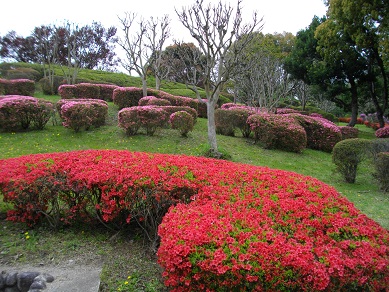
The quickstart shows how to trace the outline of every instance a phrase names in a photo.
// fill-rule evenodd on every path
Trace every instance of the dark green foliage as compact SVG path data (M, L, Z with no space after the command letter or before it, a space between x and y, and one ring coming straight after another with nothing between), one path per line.
M219 134L227 136L233 136L235 135L234 130L234 125L233 120L234 113L231 111L227 109L219 109L215 110L215 117L216 133Z
M58 89L60 85L65 83L64 78L65 77L59 76L54 76L53 84L53 88L51 88L49 79L47 78L43 78L39 80L39 83L44 94L51 95L58 95Z
M375 160L377 159L377 155L382 152L389 152L389 138L381 138L379 139L375 139L371 141L371 145L369 149L373 158L373 160Z
M368 156L371 145L371 141L367 139L354 138L352 139L347 139L339 142L334 146L332 156L332 160L335 165L337 170L343 177L346 182L351 183L355 183L358 165Z
M375 161L375 169L376 171L374 175L378 181L381 190L388 192L389 190L389 152L382 152L377 154L377 158Z

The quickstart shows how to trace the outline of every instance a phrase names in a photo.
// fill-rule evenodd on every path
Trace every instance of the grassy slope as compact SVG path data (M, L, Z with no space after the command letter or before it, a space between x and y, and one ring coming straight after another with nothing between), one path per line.
M145 243L133 231L123 230L118 234L105 230L89 230L87 226L79 226L72 229L67 229L54 233L43 226L29 231L23 224L14 224L1 220L0 237L0 264L34 263L57 264L70 259L78 259L82 262L104 261L100 291L115 291L131 276L129 291L164 291L159 268L154 257L145 252ZM182 137L176 131L169 129L159 130L152 138L142 134L132 137L126 137L121 129L117 127L117 109L111 102L109 112L109 120L106 126L86 132L76 133L50 121L45 130L22 133L0 133L0 159L35 153L43 153L84 149L127 149L133 151L141 151L167 153L177 153L189 155L201 155L206 148L207 140L206 135L207 127L205 119L200 119L187 139ZM363 212L389 230L389 196L379 191L372 175L372 166L366 161L359 170L356 184L344 184L339 175L334 172L335 168L331 160L331 154L307 149L300 154L264 149L237 135L237 137L217 136L220 149L232 155L232 160L236 162L265 166L292 171L317 178L334 187L351 201ZM115 83L116 78L123 83L123 75L117 76L104 72L97 72L95 76L88 71L83 78L95 80L100 83L102 79ZM182 84L164 83L162 90L183 96L186 88ZM374 139L374 131L360 125L360 137ZM124 76L128 81L127 86L140 86L137 79ZM4 219L4 211L10 207L0 202L0 219ZM36 96L54 101L59 100L58 96L49 97L37 92ZM26 239L25 231L28 230L30 238ZM150 87L154 83L150 80Z

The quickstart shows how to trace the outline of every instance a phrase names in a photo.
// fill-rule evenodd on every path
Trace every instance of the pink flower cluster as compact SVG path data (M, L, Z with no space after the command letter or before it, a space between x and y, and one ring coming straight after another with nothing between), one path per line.
M107 102L101 100L85 99L71 99L73 100L65 101L61 107L60 115L63 120L63 126L72 129L76 132L80 131L82 129L88 130L92 127L99 127L105 124L105 121L108 114L108 107Z
M150 106L136 106L134 107L124 108L118 112L118 121L119 127L123 128L126 131L127 135L135 135L141 126L146 130L146 134L151 136L155 133L156 129L164 126L167 124L169 117L168 113L164 109L164 107Z
M389 138L389 124L388 126L381 128L377 129L375 133L375 136L378 138Z
M107 101L113 101L113 92L118 86L110 84L102 84L84 83L80 83L75 85L63 84L58 88L58 92L62 99L99 99Z
M142 215L147 213L156 216L171 206L159 226L161 241L158 253L158 261L164 270L165 284L173 291L336 291L358 290L383 291L389 286L389 232L363 214L331 187L315 179L290 172L207 158L111 150L87 150L64 153L39 154L0 160L0 189L5 201L14 205L14 210L8 212L8 220L23 221L34 225L45 213L53 221L58 220L69 224L77 220L90 220L97 215L106 222L125 223L135 219L142 223L149 220Z
M269 114L254 114L248 117L247 122L254 134L255 140L259 141L265 148L272 149L279 149L292 152L301 152L307 146L307 134L303 127L292 117L287 115Z

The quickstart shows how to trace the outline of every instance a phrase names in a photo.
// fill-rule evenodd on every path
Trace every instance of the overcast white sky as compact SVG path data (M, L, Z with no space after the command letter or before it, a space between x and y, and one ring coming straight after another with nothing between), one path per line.
M42 0L27 0L11 1L7 0L1 2L0 36L4 36L7 32L14 30L17 34L25 37L29 35L34 28L43 25L62 24L66 21L83 26L95 21L99 22L106 28L115 25L118 29L118 36L121 31L118 16L123 17L125 12L135 12L146 19L152 16L157 17L166 14L170 15L172 38L185 41L193 41L187 38L185 29L178 20L175 9L180 11L182 7L188 7L196 0L128 0L92 0L70 0L64 1ZM285 32L290 32L294 34L308 26L315 15L320 17L326 14L326 8L322 0L242 0L243 14L247 22L251 19L252 13L256 10L259 16L264 16L264 26L262 32L266 33ZM238 0L222 0L222 2L230 3L234 8ZM205 3L217 3L219 0L205 0Z

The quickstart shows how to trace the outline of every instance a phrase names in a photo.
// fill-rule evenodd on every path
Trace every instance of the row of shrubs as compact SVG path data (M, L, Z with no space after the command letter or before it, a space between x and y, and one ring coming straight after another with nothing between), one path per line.
M346 182L353 183L356 181L357 172L358 168L363 161L367 159L371 159L373 163L375 170L374 176L376 177L382 191L389 191L389 165L388 161L389 149L389 139L387 138L371 140L358 138L353 139L346 139L336 144L333 150L332 159L337 168L337 170L343 177Z
M290 172L208 158L111 150L87 150L62 153L39 154L0 160L0 189L5 201L13 205L13 210L8 211L6 219L34 225L46 220L55 227L74 224L80 221L95 223L101 221L112 227L135 223L139 224L156 247L160 235L160 243L157 254L159 263L164 271L165 285L173 291L384 291L389 285L389 232L359 211L333 188L315 179Z
M113 101L119 110L140 105L158 105L187 106L196 110L199 117L207 117L206 102L201 102L197 99L187 97L177 96L162 91L149 88L147 91L148 95L147 97L143 97L143 89L136 87L121 87L113 85L101 84L80 83L75 85L61 85L59 88L59 94L62 99L78 99L82 98L91 99L102 99L106 101ZM154 98L150 98L151 95Z
M108 113L108 102L98 99L61 99L55 105L48 101L27 96L0 96L0 131L24 131L30 129L43 129L51 117L55 115L54 107L61 118L63 126L72 129L76 132L83 130L90 130L92 127L97 128L105 124ZM118 112L119 127L125 130L128 135L136 135L139 129L143 127L148 135L153 135L158 127L165 127L169 125L174 129L178 130L182 136L186 136L190 130L192 131L197 119L197 112L192 108L185 106L137 106L139 107L125 108Z
M239 129L244 137L249 137L252 132L255 140L260 142L263 147L270 149L279 149L294 152L300 152L307 147L312 149L331 152L335 144L343 139L358 137L358 128L339 126L317 114L304 115L293 109L278 109L277 114L265 112L260 112L256 109L244 106L237 106L233 104L226 104L215 111L216 133L234 136L236 129Z
M0 95L16 95L29 96L33 96L35 91L35 82L31 80L25 79L16 79L14 80L0 79Z

